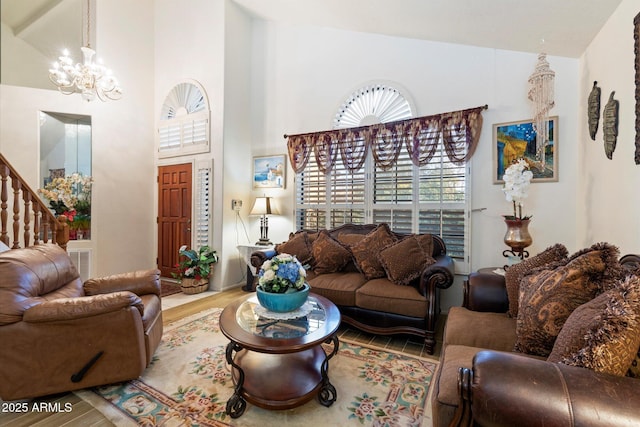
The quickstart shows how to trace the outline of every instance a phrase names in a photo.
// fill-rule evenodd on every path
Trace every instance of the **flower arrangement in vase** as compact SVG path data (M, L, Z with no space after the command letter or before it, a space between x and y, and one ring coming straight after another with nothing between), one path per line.
M56 177L46 184L44 188L38 189L38 193L48 200L50 208L58 216L64 216L68 220L70 231L70 239L84 238L89 238L91 223L91 191L93 180L91 176L85 176L79 173L74 173L65 177Z
M504 242L511 248L511 254L518 255L521 259L529 255L524 249L532 244L532 238L528 230L528 226L531 216L523 216L522 209L523 205L523 201L528 195L528 190L533 174L529 169L527 162L523 159L519 159L506 169L503 178L505 183L502 189L506 196L506 200L512 202L513 206L513 215L504 215L505 222L507 226L507 231L504 238Z
M310 287L306 281L306 271L302 265L295 256L284 253L276 256L268 260L263 263L259 272L258 285L256 289L258 299L261 305L270 311L279 312L286 312L295 310L302 306L307 298Z
M193 249L187 249L186 244L179 248L180 261L175 266L178 271L170 273L181 284L181 288L183 292L190 294L202 292L208 288L209 282L209 277L211 273L213 264L218 262L217 252L206 245L199 248L197 251Z

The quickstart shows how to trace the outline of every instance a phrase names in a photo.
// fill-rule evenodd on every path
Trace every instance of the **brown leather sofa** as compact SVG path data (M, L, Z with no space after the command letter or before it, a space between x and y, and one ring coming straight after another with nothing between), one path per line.
M432 257L436 260L434 264L421 266L416 273L416 278L408 285L395 284L386 277L367 280L357 268L352 258L340 271L323 274L314 273L312 265L308 270L307 277L312 291L329 299L338 306L343 322L370 333L386 335L393 334L410 334L423 337L426 350L432 355L436 344L435 335L437 318L440 313L440 290L450 287L454 279L454 267L452 259L447 255L445 243L439 236L433 235ZM366 236L378 226L371 224L360 225L346 224L327 231L331 237L347 246L347 240L355 235ZM258 271L265 260L275 255L280 247L278 244L275 251L257 251L252 254L251 263ZM289 241L303 233L316 236L318 232L303 231L291 234ZM398 241L408 237L408 234L391 232Z
M83 284L67 253L61 248L52 244L43 244L21 249L8 250L0 254L0 398L6 401L41 396L133 379L138 377L149 363L160 341L163 329L158 270L141 271L88 280Z
M439 367L432 383L433 391L432 395L433 423L434 427L449 426L541 426L549 427L558 426L640 426L640 379L603 374L584 368L549 362L544 357L527 355L513 351L516 334L516 319L507 315L508 301L504 277L490 273L472 273L464 285L464 306L450 309L446 327ZM640 271L640 256L628 255L620 259L620 263L630 271Z

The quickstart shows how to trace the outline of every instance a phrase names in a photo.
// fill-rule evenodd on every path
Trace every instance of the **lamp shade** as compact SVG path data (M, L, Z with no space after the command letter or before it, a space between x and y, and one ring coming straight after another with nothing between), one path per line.
M251 210L250 215L265 215L278 214L277 210L271 206L271 200L270 202L271 197L265 197L257 197Z

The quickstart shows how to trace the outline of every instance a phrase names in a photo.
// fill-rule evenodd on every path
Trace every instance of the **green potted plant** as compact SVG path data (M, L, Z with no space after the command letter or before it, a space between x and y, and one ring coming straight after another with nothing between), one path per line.
M176 278L180 284L183 292L189 294L193 294L202 292L208 289L210 275L213 269L213 264L218 262L217 252L206 245L200 247L197 251L193 249L187 249L187 245L182 245L179 250L180 260L175 266L178 271L172 273L172 277Z
M259 303L269 311L278 312L287 312L295 310L299 308L306 302L310 287L306 281L306 271L296 257L289 254L284 253L278 255L273 258L268 260L263 263L259 272L259 276L258 285L256 291Z

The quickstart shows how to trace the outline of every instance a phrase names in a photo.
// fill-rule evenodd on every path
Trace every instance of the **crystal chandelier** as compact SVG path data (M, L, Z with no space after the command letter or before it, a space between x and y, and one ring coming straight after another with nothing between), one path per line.
M90 12L90 4L91 0L87 0L87 16L86 35L87 45L81 48L83 56L83 62L74 64L66 48L49 71L49 78L58 88L61 93L68 95L76 93L80 93L83 99L89 102L93 100L97 97L103 101L120 99L122 95L122 90L112 72L101 63L94 63L93 59L96 52L92 49L89 41L91 17Z

